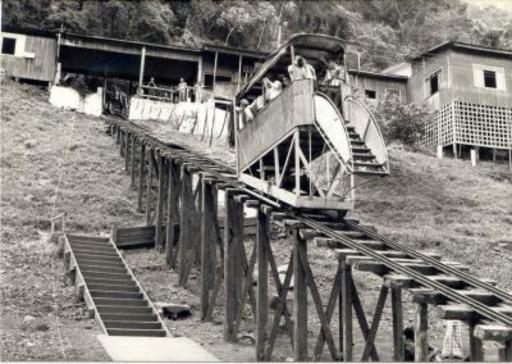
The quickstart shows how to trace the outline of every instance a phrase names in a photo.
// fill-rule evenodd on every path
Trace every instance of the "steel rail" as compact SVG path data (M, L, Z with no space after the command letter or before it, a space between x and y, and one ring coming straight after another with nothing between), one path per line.
M171 154L187 154L191 157L203 160L190 163L197 164L199 168L213 175L223 182L266 202L270 202L274 207L278 207L291 217L327 236L337 240L349 247L380 262L392 270L410 277L415 281L426 287L439 292L450 300L467 305L483 317L512 327L512 317L495 311L479 301L459 293L454 289L428 278L424 275L393 260L373 249L369 248L310 218L300 215L291 209L281 205L250 189L242 183L234 180L211 168L211 164L221 167L232 173L236 172L233 168L219 161L190 150L186 147L178 144L174 146L165 143L153 136L149 135L150 131L132 122L123 121L122 124L116 121L110 121L122 128L137 129L137 133L143 133L143 138L149 139L160 148L167 151ZM512 296L505 292L484 282L478 280L454 268L448 266L439 261L418 252L401 244L392 241L374 232L348 220L343 220L344 224L353 230L361 232L371 238L382 242L393 249L399 250L426 263L443 272L451 274L475 287L489 291L503 301L512 301Z
M486 305L476 300L458 293L457 291L442 284L432 280L410 268L402 265L378 252L342 235L336 231L318 222L306 217L294 215L297 220L329 237L333 238L340 241L345 245L370 257L371 257L395 271L409 276L417 282L428 288L438 291L448 298L456 302L465 304L469 306L478 313L483 316L496 322L500 322L504 324L512 327L512 317L497 312L491 309Z
M512 304L512 295L509 294L487 283L474 278L470 275L457 269L444 264L435 259L397 242L391 240L362 226L359 226L350 221L346 221L345 224L353 230L360 232L371 238L382 242L393 249L400 250L415 258L420 259L427 262L444 273L448 273L461 278L471 285L488 290L504 301Z

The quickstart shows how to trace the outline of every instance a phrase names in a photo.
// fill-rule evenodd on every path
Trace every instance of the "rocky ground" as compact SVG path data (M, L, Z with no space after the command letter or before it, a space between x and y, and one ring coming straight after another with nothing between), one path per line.
M73 291L64 274L62 261L55 256L55 244L48 243L49 219L62 211L67 213L67 230L87 234L107 233L114 222L122 226L143 225L143 216L136 212L136 198L113 139L105 134L103 120L56 109L47 104L47 93L34 87L5 82L1 86L2 117L1 138L1 215L2 219L0 273L1 277L0 354L3 360L109 360L95 336L101 333L98 324L86 316L84 304L76 302ZM512 243L510 235L512 228L512 174L505 165L484 164L472 169L467 161L445 160L391 146L391 176L378 181L374 186L357 190L358 200L354 214L365 222L375 225L382 233L419 249L438 252L448 259L468 264L475 276L494 278L503 289L512 290ZM201 323L197 313L199 306L199 276L193 271L188 288L178 287L175 273L165 268L163 256L152 250L128 251L125 257L154 302L185 303L191 305L193 316L184 320L166 322L172 334L191 337L224 361L254 361L253 333L254 327L249 310L242 325L243 340L236 344L226 344L222 337L222 295L218 301L213 322ZM316 279L325 304L332 285L336 262L332 252L311 247L308 252ZM370 322L379 287L379 279L355 272L356 283ZM390 340L390 308L388 303L377 341L381 359L391 359ZM290 247L285 238L271 243L279 265L288 261ZM291 356L289 340L281 333L276 346L274 360L285 360ZM440 347L442 330L440 321L431 319L430 338L433 344ZM310 339L318 334L319 324L314 307L310 304L309 317ZM406 325L412 323L414 307L407 303L405 315ZM356 354L360 351L361 337L356 325ZM337 320L333 319L333 332L337 330ZM250 237L245 244L252 248ZM329 359L326 349L324 359Z

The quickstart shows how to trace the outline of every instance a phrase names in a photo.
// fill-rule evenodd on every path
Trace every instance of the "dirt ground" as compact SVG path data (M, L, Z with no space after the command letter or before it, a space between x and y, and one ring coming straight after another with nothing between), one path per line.
M1 277L0 352L2 360L110 360L95 337L101 332L96 322L87 318L84 304L77 302L64 274L62 260L55 257L55 245L47 242L50 217L67 211L67 230L87 234L107 233L113 223L126 226L143 224L143 216L136 212L136 193L131 188L114 140L105 134L102 120L56 109L47 104L48 94L36 88L7 82L0 87L2 104L1 213L2 222L0 272ZM436 251L449 259L468 264L474 275L496 279L500 287L512 290L512 237L512 174L505 165L482 164L472 169L467 161L443 160L391 146L390 151L392 175L369 188L358 190L358 201L354 214L367 223L375 225L381 233L422 250ZM178 287L175 273L165 268L163 256L151 250L125 252L128 262L154 302L188 303L192 306L193 316L187 320L165 321L173 335L191 337L224 361L254 361L255 353L251 340L245 339L237 344L226 344L223 339L221 295L211 323L201 323L198 317L199 303L199 276L194 271L187 288ZM332 285L336 261L332 252L312 247L308 251L314 275L325 305ZM370 323L379 287L379 278L355 272L355 280ZM378 346L381 359L391 360L391 316L388 302L378 336ZM287 263L290 249L286 239L271 242L278 265ZM285 360L291 356L289 341L281 332L274 353L273 360ZM320 323L311 304L308 315L311 354ZM441 321L431 319L430 340L439 348L442 338ZM254 325L249 310L242 325L242 334L253 335ZM360 355L361 336L355 320L355 359ZM414 307L406 303L405 326L412 323ZM337 330L337 309L333 317L332 332ZM246 248L253 246L248 239ZM326 348L324 359L329 359Z

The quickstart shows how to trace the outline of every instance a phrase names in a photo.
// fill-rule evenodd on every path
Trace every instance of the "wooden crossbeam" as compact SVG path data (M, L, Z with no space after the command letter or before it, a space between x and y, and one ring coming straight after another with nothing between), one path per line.
M382 285L377 302L371 325L367 336L366 341L361 360L363 362L367 361L374 347L374 343L381 319L389 288L383 285Z
M290 339L292 347L294 347L294 343L293 326L290 321L290 317L286 305L286 300L291 281L294 262L293 257L293 252L290 258L284 281L282 285L281 284L274 259L270 249L270 245L266 246L270 263L278 296L278 303L275 312L274 318L269 337L267 350L265 356L266 361L270 360L277 335L279 324L283 315L285 318L285 322Z

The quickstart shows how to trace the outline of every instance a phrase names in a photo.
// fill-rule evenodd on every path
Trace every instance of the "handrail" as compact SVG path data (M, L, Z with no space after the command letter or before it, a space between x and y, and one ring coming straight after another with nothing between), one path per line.
M389 172L388 154L383 135L379 126L375 118L367 105L352 95L349 95L344 98L343 104L347 105L349 117L348 121L354 128L366 145L372 152L375 156L378 163L383 165ZM360 108L358 109L363 111L365 115L365 120L358 119L354 113L353 107L355 106Z
M352 151L350 147L350 140L348 131L342 116L340 112L332 100L323 92L318 91L313 94L323 98L330 104L335 111L339 119L341 125L344 131L344 135L346 140L348 144L349 160L344 160L342 155L338 155L339 153L334 150L336 156L339 160L349 171L353 171L353 162ZM317 119L315 121L322 133L328 133L328 131L324 131L318 123ZM330 144L330 140L326 140L329 144Z

